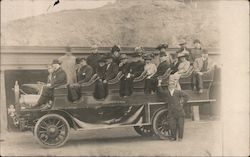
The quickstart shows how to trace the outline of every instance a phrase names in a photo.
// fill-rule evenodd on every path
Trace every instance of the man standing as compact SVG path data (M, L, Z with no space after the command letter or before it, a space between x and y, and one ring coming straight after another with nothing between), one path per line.
M93 71L95 74L98 66L98 60L102 59L101 58L101 56L98 51L98 47L97 45L93 45L91 48L92 53L88 56L86 60L88 65L90 65L93 69Z
M61 63L61 67L65 72L67 76L67 83L72 84L72 83L76 83L76 73L75 69L76 61L76 57L72 55L70 48L66 48L66 52L64 56L59 57L59 59L58 59Z
M176 90L176 82L175 78L171 78L175 76L170 76L169 79L167 91L162 88L160 79L158 86L159 96L164 97L167 102L168 106L168 120L171 131L171 135L170 140L174 141L177 140L177 136L178 137L178 141L180 141L183 139L184 129L185 111L184 113L183 105L186 104L189 98L187 94L184 92L180 90Z
M93 75L93 68L87 64L87 63L85 58L81 58L80 60L80 64L79 62L80 67L76 70L77 76L77 81L79 84L89 81Z
M59 60L55 59L56 60L53 60L52 64L54 71L52 75L52 77L51 82L44 86L40 97L36 106L39 107L43 105L45 105L44 107L46 108L50 106L46 104L50 101L48 100L52 100L53 96L53 92L54 88L58 87L59 86L67 84L67 76L64 70L61 68Z

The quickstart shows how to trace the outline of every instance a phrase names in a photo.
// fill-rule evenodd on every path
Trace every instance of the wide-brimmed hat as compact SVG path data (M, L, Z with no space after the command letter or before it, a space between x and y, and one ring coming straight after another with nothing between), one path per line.
M185 39L181 39L179 42L179 45L183 45L187 43Z
M60 66L61 62L57 59L54 59L51 64L59 64Z
M121 49L120 45L114 45L111 49L112 54L113 52L118 51L118 52L122 50Z
M146 55L142 58L145 60L152 60L152 59L151 55L147 54L149 55Z
M120 59L120 60L127 59L128 59L127 55L126 54L121 54Z
M166 48L164 49L168 48L168 43L163 43L159 44L156 48L157 50L161 50L162 48Z
M193 44L198 43L202 44L200 43L202 42L198 39L195 39L193 42Z
M164 52L160 52L159 55L161 57L167 56L168 55Z
M185 52L185 50L177 54L178 59L179 58L181 57L185 57L189 54Z

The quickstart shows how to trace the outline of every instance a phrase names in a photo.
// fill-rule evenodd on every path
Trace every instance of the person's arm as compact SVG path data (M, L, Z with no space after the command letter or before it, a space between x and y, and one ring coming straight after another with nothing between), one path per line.
M62 72L58 73L55 79L51 84L50 88L54 88L65 84L67 83L67 77L65 72Z
M187 93L183 91L180 91L180 97L182 102L180 103L182 104L186 104L189 99L189 97Z

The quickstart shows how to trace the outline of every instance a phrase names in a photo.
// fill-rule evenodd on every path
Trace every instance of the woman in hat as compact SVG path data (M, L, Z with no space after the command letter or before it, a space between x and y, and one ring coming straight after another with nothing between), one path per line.
M113 59L113 62L117 64L118 66L120 62L120 53L121 49L120 45L114 45L111 49L111 55Z
M157 68L155 64L151 62L152 58L150 55L148 55L144 58L145 62L144 70L147 75L145 82L144 91L145 94L150 94L152 93L154 89L154 85L153 80L152 78L155 73L157 72Z

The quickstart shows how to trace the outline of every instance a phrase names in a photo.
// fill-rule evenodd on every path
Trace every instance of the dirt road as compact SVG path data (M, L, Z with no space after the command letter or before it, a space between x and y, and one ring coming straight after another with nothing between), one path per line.
M159 140L154 137L144 137L140 136L131 128L120 128L90 131L71 131L70 137L67 143L63 147L55 149L46 149L41 147L35 140L31 132L11 132L7 133L2 137L4 141L0 141L1 147L1 155L5 156L26 155L33 156L37 155L48 156L62 155L67 156L71 155L76 156L96 156L100 155L104 156L115 156L119 155L128 156L178 156L210 156L212 155L221 156L222 145L221 140L221 121L206 121L196 122L186 120L184 138L182 142L172 142L165 140Z

